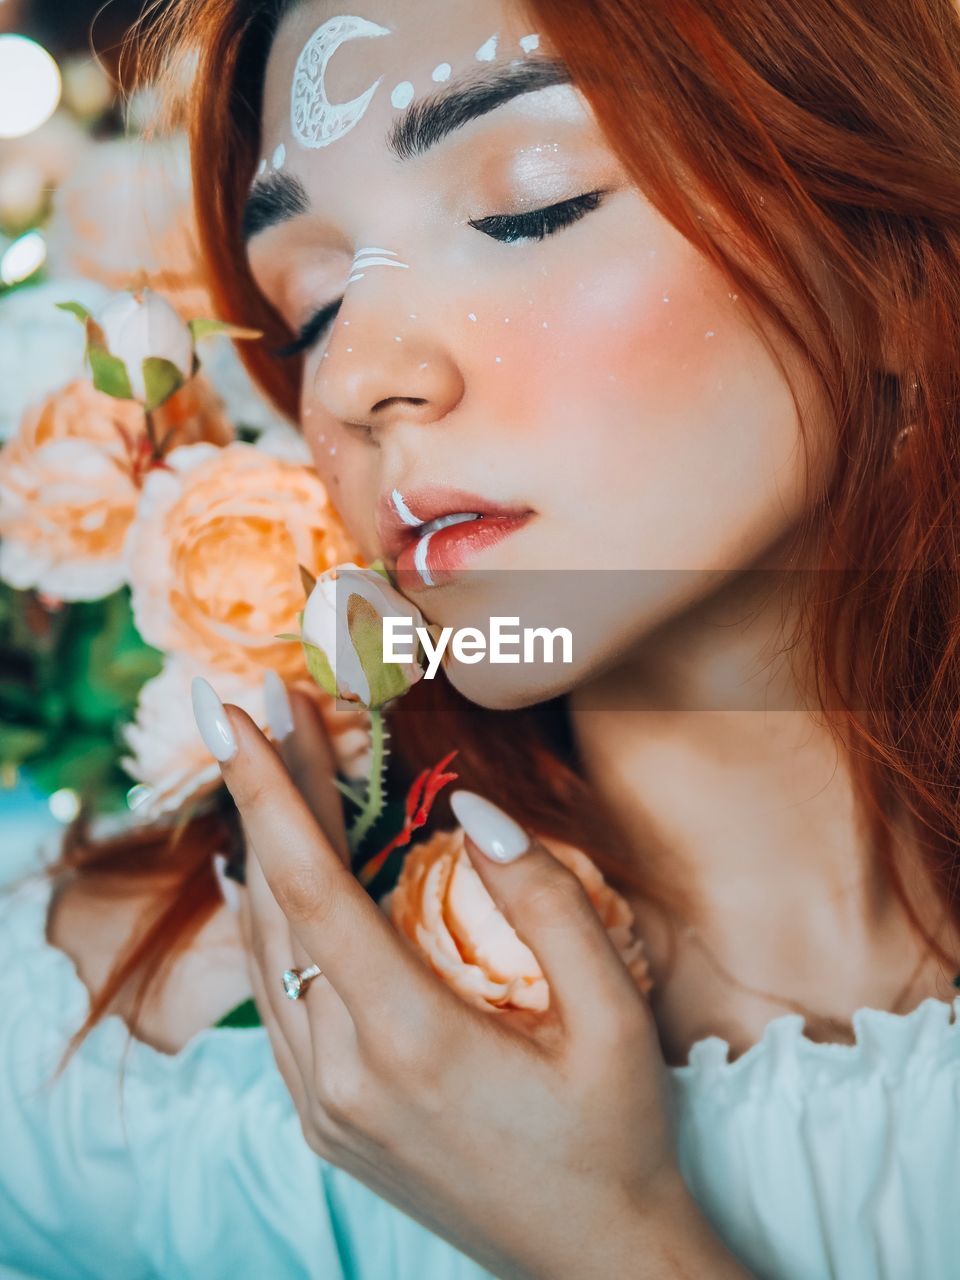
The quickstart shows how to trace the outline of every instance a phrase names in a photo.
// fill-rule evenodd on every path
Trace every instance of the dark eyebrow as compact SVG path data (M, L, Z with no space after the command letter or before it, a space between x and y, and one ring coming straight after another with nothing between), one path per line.
M556 85L572 83L572 77L567 64L560 59L530 57L468 79L455 82L445 89L412 104L392 125L386 137L386 146L400 161L419 157L451 133L521 95ZM245 206L241 226L245 242L266 229L310 211L310 202L303 184L296 178L280 170L255 181Z
M282 171L274 171L265 177L258 179L251 190L244 208L241 225L242 235L245 243L257 234L285 221L310 211L310 203L306 189L299 179Z
M490 73L469 80L456 82L447 89L413 103L393 125L387 135L387 146L401 161L420 156L452 132L523 94L572 81L571 72L564 61L542 57L536 57L493 69Z

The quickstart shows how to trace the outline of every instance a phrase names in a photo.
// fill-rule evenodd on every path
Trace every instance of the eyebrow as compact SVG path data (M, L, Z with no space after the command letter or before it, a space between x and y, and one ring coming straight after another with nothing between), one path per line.
M385 140L389 151L400 161L420 157L453 132L524 94L573 81L570 70L563 60L539 56L497 68L468 80L455 82L446 89L412 104L391 126ZM256 180L246 202L241 223L244 241L270 228L310 211L310 201L303 183L295 177L280 170Z

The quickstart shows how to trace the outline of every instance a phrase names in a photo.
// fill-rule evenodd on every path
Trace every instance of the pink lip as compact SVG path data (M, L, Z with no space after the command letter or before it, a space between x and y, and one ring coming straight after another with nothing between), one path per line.
M534 513L528 512L520 514L514 513L504 516L485 516L478 520L447 526L430 536L426 559L426 567L433 585L440 585L454 577L472 557L499 543L524 526ZM397 587L413 590L426 584L415 564L417 540L408 541L396 562Z
M424 525L447 515L470 513L482 516L486 519L501 518L514 520L534 514L526 505L500 503L466 491L438 486L428 486L421 489L402 493L403 502L411 515ZM421 535L419 529L404 519L395 507L392 490L380 496L377 513L377 529L383 556L397 562L406 549L415 545Z

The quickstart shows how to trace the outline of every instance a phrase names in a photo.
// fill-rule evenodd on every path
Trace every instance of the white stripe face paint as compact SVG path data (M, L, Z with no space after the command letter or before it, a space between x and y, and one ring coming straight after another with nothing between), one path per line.
M390 29L356 16L340 15L328 20L313 33L301 52L296 65L291 92L291 129L294 137L304 148L323 148L339 140L360 122L383 78L379 77L365 92L347 102L331 103L326 93L325 78L328 63L340 45L354 39L379 37L392 34Z
M409 509L398 489L394 489L391 496L394 508L396 512L407 525L414 526L419 526L422 522Z
M495 58L499 32L496 33L487 40L475 53L475 59L479 61L491 61Z
M395 260L398 256L395 252L376 247L359 250L355 255L348 284L351 284L363 278L365 271L369 268L375 266L383 266L404 269L409 269L409 265Z

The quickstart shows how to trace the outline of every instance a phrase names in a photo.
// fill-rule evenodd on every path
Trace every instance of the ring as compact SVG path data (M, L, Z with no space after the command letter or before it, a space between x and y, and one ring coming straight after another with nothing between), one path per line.
M302 996L311 981L322 974L320 967L314 964L304 969L287 969L282 976L282 984L285 995L292 1000L297 1000Z

